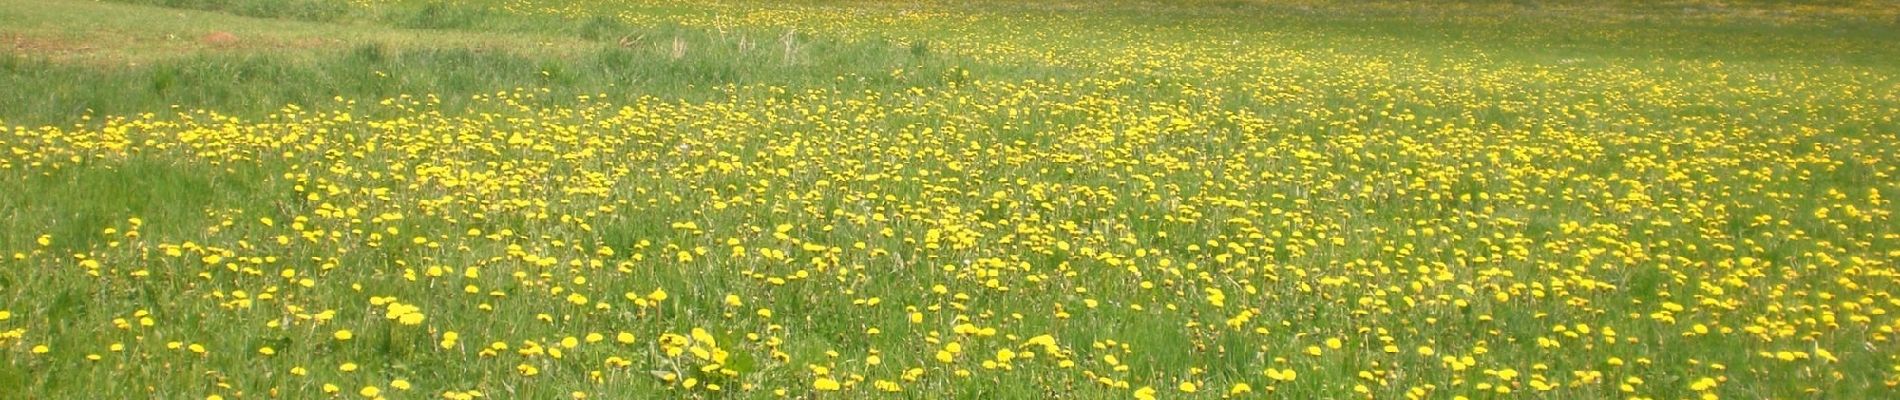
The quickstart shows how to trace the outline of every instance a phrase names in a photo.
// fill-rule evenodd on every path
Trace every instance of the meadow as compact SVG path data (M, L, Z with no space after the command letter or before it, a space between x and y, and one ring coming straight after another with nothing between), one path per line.
M948 398L1867 399L1900 397L1900 224L1893 220L1900 179L1900 5L1892 1L1116 1L215 0L0 0L0 399L295 399Z

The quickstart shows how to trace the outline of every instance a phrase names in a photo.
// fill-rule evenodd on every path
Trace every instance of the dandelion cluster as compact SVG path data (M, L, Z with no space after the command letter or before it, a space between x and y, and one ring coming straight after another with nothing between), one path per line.
M0 377L27 387L109 380L157 398L619 398L636 392L705 397L948 397L1251 398L1255 397L1560 398L1864 397L1895 393L1900 377L1896 225L1898 83L1881 69L1695 60L1542 64L1317 48L1317 36L1195 25L1160 31L1085 29L1085 24L1133 24L1107 15L1067 20L926 10L847 18L815 6L731 14L621 15L698 26L799 27L828 34L939 38L938 50L981 64L1029 63L1060 68L1048 78L994 78L959 70L919 77L902 92L730 84L712 101L601 95L553 99L532 88L473 96L468 112L444 112L430 93L288 106L264 119L235 118L210 110L108 117L90 126L14 126L0 133L0 170L7 184L184 175L217 182L209 194L123 200L167 205L106 210L113 218L20 217L0 242ZM510 3L506 12L585 13L587 6ZM928 36L964 25L998 27L983 34Z

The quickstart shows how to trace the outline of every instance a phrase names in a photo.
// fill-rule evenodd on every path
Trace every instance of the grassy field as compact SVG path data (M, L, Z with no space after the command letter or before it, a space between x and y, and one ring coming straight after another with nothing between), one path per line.
M1900 176L1900 5L1891 1L1108 1L1104 2L511 0L0 0L0 399L131 398L841 398L1420 398L1841 399L1900 398L1900 224L1893 220Z

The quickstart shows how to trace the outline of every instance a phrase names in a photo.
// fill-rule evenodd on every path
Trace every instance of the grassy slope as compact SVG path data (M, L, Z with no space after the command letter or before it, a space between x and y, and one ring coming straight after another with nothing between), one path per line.
M286 104L318 105L331 98L377 99L406 94L436 94L456 109L464 96L523 88L547 88L554 99L597 93L622 98L646 95L699 99L720 96L719 85L760 83L799 87L896 88L917 86L923 82L895 82L882 76L894 67L919 66L925 73L971 68L978 78L1009 79L1072 76L1033 62L918 57L911 41L958 41L961 35L999 35L991 26L893 27L880 35L912 38L898 42L799 34L792 52L779 45L791 29L766 27L719 31L662 24L641 25L604 17L505 15L488 3L397 2L371 11L310 11L330 2L186 2L182 5L215 11L71 0L5 0L0 12L0 37L9 43L0 63L0 84L19 89L0 97L0 121L18 125L77 122L84 115L166 114L174 105L258 118ZM1166 7L1138 3L1064 7L1003 2L949 8L1003 16L1027 13L1142 27L1157 41L1192 41L1207 34L1179 28L1218 19L1224 33L1321 35L1328 40L1287 42L1294 49L1367 55L1425 55L1414 60L1488 58L1494 66L1613 63L1663 66L1680 60L1754 64L1766 70L1817 63L1890 70L1899 54L1885 39L1900 34L1892 22L1876 17L1766 18L1739 7L1733 17L1712 18L1665 8L1620 7L1618 17L1602 20L1611 11L1588 7L1515 7L1475 1L1424 13L1406 6L1345 8L1214 2ZM707 9L601 3L594 14L708 13ZM906 8L887 4L847 2L828 7L864 7L882 15ZM201 39L214 31L229 31L240 39L235 45L211 45ZM1008 40L1034 46L1037 40L1001 35ZM870 80L837 81L837 76L863 76ZM290 78L304 85L277 85Z
M16 51L26 56L43 56L50 61L102 68L129 67L210 54L254 54L265 53L311 57L332 51L373 44L393 49L410 49L443 47L518 54L526 56L559 55L589 45L586 41L556 36L399 28L369 24L347 24L246 17L217 12L72 0L35 1L5 0L0 1L0 17L7 21L3 28ZM203 38L215 32L231 32L239 40L229 45L209 43Z
M177 106L257 118L293 103L308 106L327 103L334 97L374 100L405 95L436 95L453 111L471 96L528 88L541 89L549 98L566 99L579 95L607 95L622 99L650 95L693 100L721 96L726 85L768 83L788 87L895 88L920 84L884 76L890 69L910 67L933 74L970 67L965 61L915 52L905 43L813 37L776 29L714 32L663 25L631 26L613 21L575 25L544 18L480 19L485 22L442 23L460 29L412 29L403 25L434 26L407 12L348 24L242 17L225 13L70 0L48 1L5 0L9 6L0 11L0 35L14 44L0 59L0 85L15 89L0 98L0 121L15 125L74 123L89 115L167 114ZM200 40L213 31L228 31L240 38L235 45L219 46ZM1056 72L1041 68L1010 67L1000 69L1021 77L1050 76ZM111 26L106 30L72 30L67 26Z

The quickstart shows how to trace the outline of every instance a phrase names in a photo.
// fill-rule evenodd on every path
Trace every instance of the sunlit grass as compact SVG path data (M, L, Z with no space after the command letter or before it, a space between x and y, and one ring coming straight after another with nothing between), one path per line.
M1890 9L1752 3L1730 6L1451 4L1436 8L1380 3L750 3L301 1L247 3L207 1L68 4L9 10L0 33L101 44L98 32L51 32L41 21L180 13L190 20L228 22L241 37L333 39L313 48L183 46L169 52L98 46L90 57L17 47L1 62L0 150L0 389L4 398L1047 398L1885 398L1900 384L1894 339L1900 232L1892 221L1900 113ZM130 35L193 34L193 23L128 27Z

